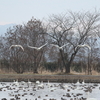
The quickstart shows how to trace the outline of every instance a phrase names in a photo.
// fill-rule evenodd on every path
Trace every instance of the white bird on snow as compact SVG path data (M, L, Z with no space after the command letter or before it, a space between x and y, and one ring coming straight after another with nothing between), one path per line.
M33 47L28 45L28 47L34 49L39 50L43 48L43 47L47 45L47 43L39 47Z
M57 89L53 87L49 82L49 79L48 81L48 89L49 87L50 91L53 91Z
M39 85L38 83L38 87L43 88L44 87L43 80Z
M32 83L28 78L28 84L32 84Z
M77 45L76 49L78 47L86 47L91 50L91 47L89 45L85 44L81 45Z
M79 79L76 83L76 85L80 85Z
M15 79L13 83L17 86L19 85L18 78L15 82Z
M40 84L40 81L36 81L36 84Z
M24 52L24 48L20 45L11 45L9 49L11 49L13 47L20 47Z
M64 47L68 44L62 45L64 46L60 46L53 44L50 45L54 46L59 49L63 49L63 47Z
M83 79L82 83L84 86L85 83Z

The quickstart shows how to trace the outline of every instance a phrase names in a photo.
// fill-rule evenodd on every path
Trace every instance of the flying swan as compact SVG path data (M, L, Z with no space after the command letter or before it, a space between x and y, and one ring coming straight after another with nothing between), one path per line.
M9 49L11 49L13 47L20 47L24 52L24 48L20 45L11 45Z
M47 43L39 47L33 47L28 45L28 47L34 49L39 50L43 48L43 47L47 45Z

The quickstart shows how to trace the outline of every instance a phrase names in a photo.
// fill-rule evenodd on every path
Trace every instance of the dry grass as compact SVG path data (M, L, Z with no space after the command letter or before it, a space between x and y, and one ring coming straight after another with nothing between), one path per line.
M61 73L60 71L55 72L45 71L46 70L42 71L40 70L39 69L38 74L33 74L33 72L25 72L22 74L18 74L21 75L87 75L87 73L83 72L82 73L76 72L71 70L70 74L66 74L65 72ZM12 71L9 72L9 71L0 70L0 75L4 75L2 74L7 75L18 75L16 72ZM100 73L97 72L93 70L92 73L92 75L100 75Z

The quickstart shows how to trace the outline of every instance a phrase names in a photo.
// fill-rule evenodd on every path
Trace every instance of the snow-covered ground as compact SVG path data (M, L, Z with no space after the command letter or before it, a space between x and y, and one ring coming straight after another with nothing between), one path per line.
M95 99L100 100L100 84L94 83L80 83L78 82L74 84L75 83L60 83L42 82L36 81L38 82L23 82L25 81L20 82L14 81L16 82L0 82L0 100L88 100L84 98L97 98ZM6 99L3 99L4 98ZM76 98L78 99L75 99Z

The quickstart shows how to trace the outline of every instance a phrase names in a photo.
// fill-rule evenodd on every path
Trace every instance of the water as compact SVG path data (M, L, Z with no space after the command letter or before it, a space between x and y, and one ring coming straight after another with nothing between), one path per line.
M50 83L52 82L48 83L48 82L37 84L34 82L30 83L26 82L1 82L0 85L0 100L3 98L7 98L5 99L10 100L13 98L17 98L14 100L37 100L35 99L40 100L48 100L52 99L61 100L61 98L67 100L74 100L74 98L78 98L77 99L84 97L83 98L91 97L92 98L97 98L95 99L100 100L100 84L94 83L87 83L83 84L79 83L78 84L70 83ZM39 85L42 84L44 85ZM40 86L42 87L39 87Z

